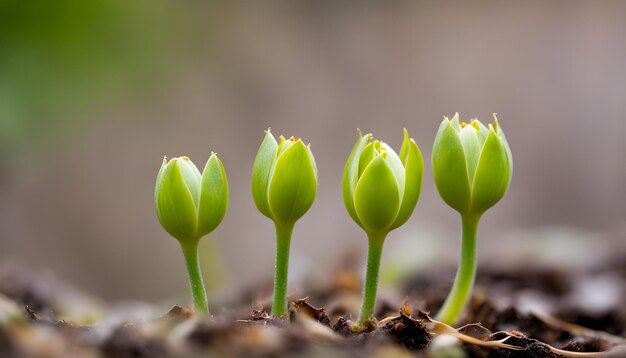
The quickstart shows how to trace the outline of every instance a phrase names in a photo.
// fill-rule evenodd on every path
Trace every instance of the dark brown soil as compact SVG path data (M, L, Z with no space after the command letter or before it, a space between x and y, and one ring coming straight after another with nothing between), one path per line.
M272 356L346 356L505 357L560 357L575 352L609 352L605 356L626 357L626 306L622 303L626 290L626 265L618 259L584 271L560 270L552 267L530 266L522 268L481 267L471 302L457 329L436 322L428 315L441 305L449 288L444 282L449 282L454 274L453 269L421 271L405 282L397 299L381 291L376 312L379 322L368 331L354 332L350 314L357 311L360 297L361 266L346 258L324 282L308 282L307 298L291 297L289 320L272 318L263 308L269 306L269 297L260 302L249 299L269 290L264 287L244 293L240 302L225 304L223 309L209 319L196 316L189 309L178 306L143 320L99 318L94 324L64 322L60 319L67 304L78 305L85 297L62 285L22 271L4 269L0 274L0 357L89 357ZM67 289L75 293L67 296ZM101 315L111 314L104 310ZM580 298L589 297L590 302Z

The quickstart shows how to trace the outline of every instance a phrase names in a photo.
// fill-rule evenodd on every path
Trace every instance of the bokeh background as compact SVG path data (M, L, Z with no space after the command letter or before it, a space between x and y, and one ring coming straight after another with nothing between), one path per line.
M274 236L272 223L256 211L249 191L251 167L264 130L271 126L273 133L298 136L311 143L320 170L318 195L312 210L297 224L291 252L290 291L302 292L305 277L323 273L347 250L365 256L367 240L345 211L340 193L341 170L360 128L399 148L405 126L416 140L427 162L422 197L410 222L390 235L385 248L384 265L393 272L417 270L425 265L455 264L460 227L457 215L439 199L434 185L429 160L433 139L442 116L460 112L462 118L489 121L496 111L511 145L516 169L507 196L484 217L480 230L480 261L523 260L532 255L547 262L566 262L626 247L626 1L425 2L421 1L355 2L307 1L168 1L164 0L48 1L0 1L0 261L51 273L86 291L110 301L128 299L155 302L188 295L185 268L176 242L158 225L153 206L154 180L163 156L189 155L200 167L214 150L225 164L230 183L231 205L223 223L203 244L204 266L212 297L228 297L248 287L271 282L273 272ZM594 245L578 245L585 239Z

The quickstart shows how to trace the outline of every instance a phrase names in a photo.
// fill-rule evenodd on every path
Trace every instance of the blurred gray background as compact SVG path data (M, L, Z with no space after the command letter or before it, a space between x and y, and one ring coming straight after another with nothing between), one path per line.
M35 5L13 0L0 4L0 260L54 273L66 281L107 300L138 299L156 302L187 295L186 273L177 243L159 226L153 207L153 184L163 156L188 155L200 167L214 150L224 162L230 185L230 208L221 226L202 243L205 271L213 296L225 297L249 285L270 282L273 274L274 236L272 223L255 210L249 189L252 163L265 129L271 127L274 134L293 135L311 143L319 169L318 197L310 212L297 223L292 244L290 291L301 290L304 277L323 271L345 251L367 252L365 236L346 214L340 194L341 170L361 128L399 149L404 126L419 145L427 163L422 195L411 221L390 235L385 248L384 265L403 264L412 269L431 261L455 263L460 226L457 215L441 201L434 186L429 162L433 139L442 116L460 112L462 119L478 118L487 123L495 111L513 149L515 170L508 194L482 221L478 251L486 262L504 245L540 245L536 252L552 255L564 249L562 237L585 235L599 239L597 246L626 245L626 140L626 1L424 2L342 2L274 1L268 2L132 1L75 2L63 0Z

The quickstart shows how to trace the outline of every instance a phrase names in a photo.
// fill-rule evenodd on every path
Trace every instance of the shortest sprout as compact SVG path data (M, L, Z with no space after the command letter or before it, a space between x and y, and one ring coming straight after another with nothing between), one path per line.
M179 241L184 255L191 285L195 308L199 311L208 313L206 294L200 271L198 256L198 244L200 239L214 230L221 222L226 212L228 203L228 185L225 171L222 163L216 154L212 153L201 174L192 161L187 157L172 158L169 162L164 158L161 168L157 176L155 191L155 206L159 222L168 233Z

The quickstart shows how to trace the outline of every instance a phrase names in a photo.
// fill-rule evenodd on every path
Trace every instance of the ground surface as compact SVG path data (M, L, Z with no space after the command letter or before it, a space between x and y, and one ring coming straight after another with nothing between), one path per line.
M263 308L269 306L267 286L241 293L239 302L229 302L209 320L194 316L188 309L177 306L169 310L139 304L106 310L96 301L71 288L52 282L44 275L4 268L0 273L0 357L92 357L299 356L336 356L345 357L368 356L400 357L408 356L447 357L528 357L591 356L573 352L610 352L602 356L626 357L626 305L622 302L626 291L626 261L619 258L600 261L577 270L565 270L538 264L514 267L481 267L472 301L457 329L433 321L426 312L436 312L447 294L453 270L423 270L405 280L396 294L380 292L376 316L380 321L372 332L352 333L350 312L357 312L360 299L361 265L345 256L329 276L305 283L307 297L291 297L290 320L273 319Z

